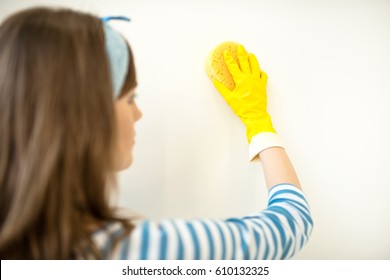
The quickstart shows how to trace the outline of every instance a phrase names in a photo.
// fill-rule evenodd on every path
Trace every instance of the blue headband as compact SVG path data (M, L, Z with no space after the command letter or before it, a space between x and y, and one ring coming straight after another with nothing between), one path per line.
M130 21L130 18L124 17L109 16L101 18L103 23L105 39L105 44L106 52L108 56L109 60L111 73L111 77L113 85L114 98L119 97L127 74L129 63L129 53L125 39L117 32L111 27L106 23L110 20L113 19Z

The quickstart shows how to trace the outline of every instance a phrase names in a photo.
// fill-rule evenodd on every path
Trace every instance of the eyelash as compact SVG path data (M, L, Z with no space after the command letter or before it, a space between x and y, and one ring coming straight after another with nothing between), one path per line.
M134 101L134 100L137 96L137 94L135 94L131 96L128 100L128 104L132 104Z

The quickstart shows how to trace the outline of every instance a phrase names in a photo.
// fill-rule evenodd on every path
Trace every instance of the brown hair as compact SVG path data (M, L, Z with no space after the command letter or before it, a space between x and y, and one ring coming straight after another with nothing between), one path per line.
M129 232L132 227L130 223L115 216L114 209L109 206L109 192L116 186L115 157L116 129L113 96L107 56L105 50L102 22L96 16L67 9L53 9L40 7L25 10L10 16L0 25L0 259L62 259L103 257L92 241L88 224L91 220L100 224L112 221L120 221ZM130 49L130 64L127 78L121 95L136 86L136 81L134 61Z

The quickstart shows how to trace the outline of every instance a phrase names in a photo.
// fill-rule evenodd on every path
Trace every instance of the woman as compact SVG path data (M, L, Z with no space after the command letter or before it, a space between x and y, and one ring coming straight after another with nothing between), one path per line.
M291 258L307 241L313 228L310 213L295 172L272 126L271 119L266 112L266 74L260 71L255 56L247 54L243 47L239 48L240 64L236 63L228 52L224 58L237 85L233 93L214 81L217 88L246 126L252 157L260 156L269 190L269 205L264 211L238 219L163 220L158 222L120 218L109 204L109 194L115 190L116 182L115 172L131 165L135 122L142 116L134 100L134 90L137 84L134 60L128 43L105 22L92 15L65 9L33 8L15 14L7 18L0 26L0 243L0 259L107 259L278 259Z

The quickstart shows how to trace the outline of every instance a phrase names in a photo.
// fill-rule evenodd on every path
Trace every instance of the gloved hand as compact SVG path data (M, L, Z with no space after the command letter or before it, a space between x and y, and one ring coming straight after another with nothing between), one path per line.
M266 87L268 78L266 73L260 70L259 64L254 54L248 54L242 45L238 45L237 49L238 65L229 50L224 52L224 60L232 76L236 86L232 91L230 90L217 80L212 81L214 85L224 98L237 116L241 119L245 126L248 142L252 145L252 138L256 135L258 141L250 152L250 160L264 149L273 146L282 146L277 136L272 124L271 118L267 111L267 102Z
M234 112L242 121L246 127L248 143L250 143L253 136L261 132L275 132L272 124L270 115L267 112L267 102L266 87L268 78L266 73L260 70L259 64L256 58L253 54L248 54L242 45L238 45L237 50L237 55L239 62L239 64L235 61L232 55L229 51L224 51L224 56L225 62L231 74L236 85L235 89L232 91L227 88L217 80L213 80L213 83L217 89L225 99Z

